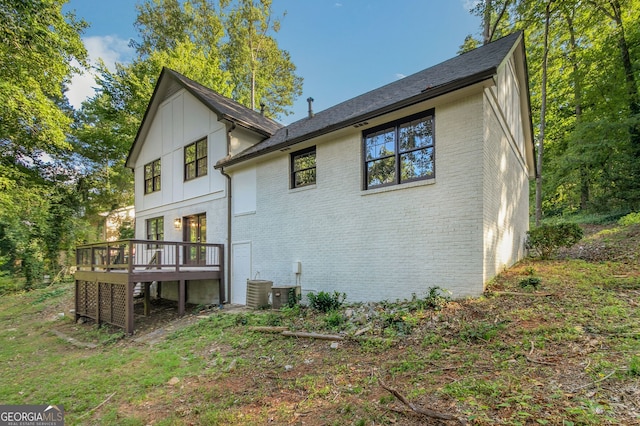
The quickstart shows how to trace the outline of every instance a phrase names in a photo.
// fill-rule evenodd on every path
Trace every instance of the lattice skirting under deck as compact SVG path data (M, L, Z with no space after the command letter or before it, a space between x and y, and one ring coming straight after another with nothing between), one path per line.
M127 288L126 284L119 284L76 280L76 315L91 318L100 323L105 322L126 329L127 323L127 312L126 308L127 296Z

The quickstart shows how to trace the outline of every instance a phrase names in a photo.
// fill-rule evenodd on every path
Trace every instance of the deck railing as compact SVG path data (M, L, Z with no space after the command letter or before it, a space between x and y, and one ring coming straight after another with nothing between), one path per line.
M115 272L127 272L131 273L154 269L168 271L222 269L224 244L216 244L181 242L128 239L123 240L82 245L76 248L76 263L78 271Z

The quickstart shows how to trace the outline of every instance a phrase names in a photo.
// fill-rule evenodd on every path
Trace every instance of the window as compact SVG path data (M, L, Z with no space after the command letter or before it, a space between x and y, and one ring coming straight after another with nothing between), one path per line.
M162 241L164 240L164 221L163 217L159 217L146 220L146 236L147 240ZM149 245L148 248L154 248L157 246Z
M290 155L291 163L291 188L296 188L314 184L316 183L316 147L314 146L303 150L295 152Z
M206 175L207 175L207 157L208 149L207 138L205 138L186 146L184 152L185 167L184 176L184 180L189 180Z
M407 182L435 177L434 148L434 118L433 109L426 112L371 129L363 133L364 147L364 188L367 189L389 185L399 184Z
M158 159L154 161L145 165L144 168L144 193L147 194L157 191L161 190L161 161L162 160Z

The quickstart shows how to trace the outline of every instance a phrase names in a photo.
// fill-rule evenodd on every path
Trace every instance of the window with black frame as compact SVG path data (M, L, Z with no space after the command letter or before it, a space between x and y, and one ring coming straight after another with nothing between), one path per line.
M296 188L311 185L316 183L316 147L315 146L295 152L290 154L291 164L291 169L290 188Z
M157 218L146 219L146 239L156 241L164 241L164 217L155 217ZM152 244L154 245L148 245L148 248L158 248L159 245Z
M149 163L144 166L144 193L147 194L161 190L161 160L157 159Z
M206 137L186 146L185 145L184 154L184 180L191 180L202 176L207 175L207 166L208 148L207 139Z
M364 158L364 188L368 189L390 185L395 185L418 180L430 179L435 177L434 114L433 109L429 111L373 128L363 132Z

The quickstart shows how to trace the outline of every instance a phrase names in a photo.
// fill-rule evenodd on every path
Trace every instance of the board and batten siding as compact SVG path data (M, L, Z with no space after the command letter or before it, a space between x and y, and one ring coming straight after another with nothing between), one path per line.
M170 97L161 104L153 119L148 133L135 164L135 177L136 238L146 239L146 221L151 218L164 217L164 239L170 241L183 241L183 229L174 227L174 219L193 215L206 214L207 221L206 238L207 243L225 243L225 256L228 256L226 177L213 168L214 164L227 154L227 138L225 125L217 120L217 116L187 91L181 90ZM208 168L207 175L184 182L184 147L204 137L208 140L207 146ZM189 282L188 303L211 304L220 303L217 279ZM144 165L161 157L161 190L150 194L144 194ZM178 300L178 282L164 282L163 287L163 298Z
M226 217L226 178L217 170L213 168L214 163L224 157L227 149L226 128L209 109L185 90L181 90L163 102L153 120L135 165L135 190L136 198L135 202L137 219L136 238L146 238L145 221L150 218L164 216L165 240L182 241L182 229L174 229L173 220L186 216L205 213L207 217L207 243L226 243L227 234ZM184 182L184 147L204 137L208 139L208 175ZM161 190L150 194L144 194L144 165L161 157Z

